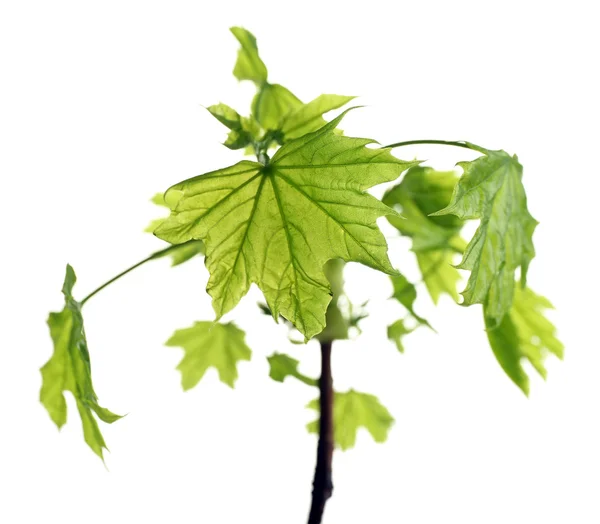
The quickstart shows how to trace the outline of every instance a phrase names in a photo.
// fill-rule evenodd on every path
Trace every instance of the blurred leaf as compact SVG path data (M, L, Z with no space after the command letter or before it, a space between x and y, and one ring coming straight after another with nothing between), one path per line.
M418 322L431 328L431 326L427 320L417 314L414 310L414 303L417 296L416 287L400 274L390 276L393 286L394 291L391 298L398 300Z
M286 88L278 84L270 84L265 82L259 89L252 102L252 114L256 121L260 123L263 128L270 130L275 130L280 128L284 119L291 111L296 110L304 106L303 102L290 91Z
M433 251L420 252L416 253L417 262L425 285L434 303L437 304L441 295L445 293L451 296L455 302L459 302L459 295L457 289L457 284L461 278L459 273L452 264L453 262L453 252L448 250L431 250Z
M459 236L464 221L454 216L430 216L431 213L445 207L449 202L458 178L454 171L436 171L428 167L417 166L410 169L399 184L387 191L383 198L384 203L398 210L403 218L390 215L387 220L403 235L412 238L413 247L424 282L433 301L437 303L441 294L446 292L458 303L457 283L460 279L460 274L452 265L452 255L457 252L461 252L466 244Z
M361 393L352 389L344 393L336 392L334 398L334 437L336 446L343 450L354 447L358 430L362 427L368 430L375 442L382 443L387 439L388 433L394 421L387 409L383 406L375 396L365 393ZM306 425L310 433L319 433L319 423L318 419ZM318 398L311 401L306 407L320 412L319 400Z
M387 335L390 340L394 342L399 352L404 353L404 346L402 340L404 336L411 333L415 329L410 329L406 327L404 319L401 319L388 326L387 331Z
M278 382L283 382L286 377L291 376L308 385L313 386L318 386L318 380L310 378L298 371L298 367L299 361L285 354L279 353L275 353L267 358L270 368L269 377Z
M493 351L499 363L509 377L525 394L529 394L529 379L522 365L524 359L528 360L542 377L546 378L546 370L544 366L544 360L547 354L551 353L562 359L565 346L556 338L556 328L544 315L544 310L552 308L552 304L545 297L538 295L528 288L522 290L519 286L515 286L515 294L512 308L502 321L499 326L495 327L486 315L487 335Z
M197 385L208 369L212 367L216 369L221 381L233 388L238 376L237 366L239 361L250 360L251 356L251 351L245 343L245 333L232 323L225 324L206 321L194 322L193 327L177 330L166 343L167 346L180 347L185 351L185 355L177 367L182 376L182 388L187 391Z
M259 56L256 38L248 31L240 27L231 27L230 30L239 42L241 46L238 52L237 60L233 72L234 76L239 80L250 80L260 85L267 80L267 68Z

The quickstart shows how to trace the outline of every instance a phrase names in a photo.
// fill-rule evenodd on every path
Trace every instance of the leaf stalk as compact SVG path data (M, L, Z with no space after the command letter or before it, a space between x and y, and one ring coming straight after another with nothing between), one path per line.
M440 145L452 146L459 147L476 151L481 152L479 147L466 142L460 141L447 141L443 140L423 139L414 140L399 142L384 146L384 148L394 148L415 145L427 144Z
M108 286L134 270L148 262L165 256L181 246L179 244L175 244L156 252L126 269L115 276L97 288L89 294L80 302L80 306L82 306L91 298Z

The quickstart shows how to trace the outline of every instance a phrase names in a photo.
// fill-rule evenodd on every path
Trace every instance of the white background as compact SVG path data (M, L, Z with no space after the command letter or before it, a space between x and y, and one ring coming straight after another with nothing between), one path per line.
M283 350L301 359L305 373L318 373L317 343L292 347L286 342L286 329L255 313L256 289L231 316L246 330L254 361L241 364L236 390L229 390L211 370L199 386L184 395L175 369L181 350L161 346L173 330L213 316L204 288L208 276L200 259L171 270L166 259L146 266L91 300L84 313L100 404L128 417L102 429L110 449L105 468L84 443L72 401L68 424L59 434L38 402L39 368L52 353L45 320L49 311L62 308L60 290L67 261L78 271L78 297L163 244L140 230L159 213L147 199L175 182L237 161L239 157L219 144L225 131L201 106L223 101L244 112L253 89L231 76L237 44L227 27L241 24L255 33L272 81L284 84L306 101L323 92L360 95L367 107L348 116L343 125L348 135L373 137L383 143L418 138L463 139L520 155L531 212L541 223L534 235L538 254L530 269L531 287L551 297L558 309L551 314L567 347L564 363L550 357L547 383L534 376L529 400L504 376L486 343L478 306L463 310L446 299L435 310L424 294L417 305L440 332L418 331L406 340L406 354L400 355L385 338L385 325L401 312L384 299L391 293L385 276L353 266L348 269L349 291L355 299L371 298L375 309L357 342L336 344L334 355L335 386L375 393L397 419L387 444L377 445L361 432L355 449L334 456L335 493L326 510L325 523L600 523L600 463L597 240L599 111L598 50L600 46L594 2L273 2L33 2L12 0L0 7L0 153L2 248L0 283L0 521L8 524L38 522L70 524L116 522L303 523L308 511L316 441L303 427L313 416L303 407L316 394L300 383L270 381L265 356ZM418 156L443 169L466 157L464 150L423 147L396 151L403 158ZM406 243L394 240L391 255L395 264L414 279L416 269Z

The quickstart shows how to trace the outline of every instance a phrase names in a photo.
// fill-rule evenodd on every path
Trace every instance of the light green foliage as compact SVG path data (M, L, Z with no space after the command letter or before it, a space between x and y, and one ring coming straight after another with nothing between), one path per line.
M409 328L406 326L405 319L400 319L388 326L387 331L387 335L388 339L392 341L396 346L399 352L404 353L403 337L411 333L414 329Z
M177 367L182 376L182 386L185 391L195 387L210 367L215 368L221 381L233 388L238 376L237 366L240 361L251 360L251 351L245 343L245 333L232 323L225 324L206 321L199 321L189 328L177 330L166 343L167 346L180 347L185 351L185 355Z
M426 287L434 303L437 304L441 295L445 293L452 297L456 303L460 299L457 290L457 284L461 278L459 273L453 265L453 252L450 250L432 250L430 251L420 252L416 253L417 261Z
M266 83L267 77L267 69L265 65L259 57L256 39L249 31L239 27L232 27L230 30L239 42L241 46L238 52L237 60L234 67L233 74L239 80L250 80L258 84Z
M252 118L246 118L242 117L232 108L222 103L207 107L207 110L218 120L230 130L224 145L233 150L242 149L249 146L258 138L259 128Z
M379 443L383 442L387 439L388 433L394 421L388 410L383 406L375 396L351 390L343 393L336 392L334 398L334 437L336 446L343 450L354 447L358 430L362 427L368 430L374 440ZM309 432L319 434L319 422L316 420L306 425ZM319 412L319 399L314 399L306 406Z
M304 106L301 100L285 87L278 84L270 84L265 82L260 87L252 102L252 113L254 117L261 125L265 129L272 130L280 128L284 118L287 114Z
M383 202L399 211L403 217L389 216L388 220L403 235L411 238L423 280L435 304L443 292L458 300L456 285L461 276L452 265L452 255L461 244L460 231L463 221L454 216L436 217L428 216L433 212L445 207L449 202L458 178L454 171L446 172L436 171L429 167L415 166L408 170L401 182L386 192L383 198ZM394 290L392 297L399 301L419 323L431 327L427 321L415 313L414 304L417 294L416 287L400 274L391 277ZM404 352L403 337L415 330L407 327L405 319L400 319L387 327L388 339L394 342L400 352Z
M511 307L513 300L515 273L520 266L522 283L525 284L528 266L534 255L532 236L537 223L527 209L527 200L522 181L522 167L515 156L511 156L503 151L492 151L478 148L484 155L471 162L462 162L458 164L465 170L454 191L450 204L433 216L453 214L462 219L481 219L478 229L466 248L464 256L459 268L472 271L463 295L465 305L484 303L489 325L498 325Z
M299 137L310 132L316 131L326 123L322 116L323 114L343 106L356 97L330 94L322 94L310 102L299 107L295 110L291 112L285 117L281 126L284 141Z
M199 240L191 240L191 241L180 244L174 249L164 255L172 258L172 266L177 266L193 258L197 255L204 255L205 251L204 243ZM153 233L162 223L166 218L154 219L146 228L145 232ZM164 196L162 193L158 193L150 200L155 204L163 207L167 207L164 200Z
M366 303L355 309L342 289L344 262L357 262L391 275L395 298L409 313L386 328L388 337L403 352L403 337L415 329L407 323L412 315L418 325L432 326L414 311L417 288L393 268L388 258L386 241L376 222L385 215L402 236L409 237L427 290L435 304L444 292L458 302L459 268L471 271L464 293L464 305L482 303L487 334L495 356L506 373L527 394L530 384L522 364L525 359L545 378L544 357L550 352L561 358L564 350L544 312L552 304L526 287L527 269L534 255L532 236L537 223L528 212L520 162L503 151L490 151L466 142L419 140L397 143L394 147L415 144L442 144L469 148L484 154L474 161L458 163L464 172L460 179L454 171L439 171L395 158L389 148L369 147L374 140L345 137L337 126L347 111L327 124L322 115L347 104L354 97L324 94L305 104L286 87L268 81L268 69L260 57L255 36L241 27L230 28L240 45L233 73L238 80L251 81L257 86L249 117L243 116L223 102L206 109L229 130L224 146L256 155L257 161L245 161L180 182L152 199L155 204L170 208L170 216L152 221L146 230L171 244L118 274L77 303L71 295L76 273L68 265L63 290L66 305L61 312L51 313L48 322L55 352L43 367L40 399L53 420L60 428L68 419L64 391L73 393L83 425L85 441L101 458L106 447L95 417L111 424L120 417L99 406L93 387L81 308L94 294L150 260L170 256L175 266L202 254L210 276L207 287L218 320L214 322L203 321L176 331L166 344L185 350L179 366L184 391L196 386L209 368L215 368L221 381L233 388L238 375L238 363L252 357L243 332L233 324L216 322L232 310L255 282L268 303L259 307L266 313L295 327L307 342L312 336L327 342L348 338L348 331L366 316ZM351 390L334 394L335 445L344 450L354 446L358 429L364 426L378 443L385 441L394 419L375 396ZM319 381L298 372L298 360L277 352L268 358L271 379L281 382L289 376L313 387ZM406 170L406 176L379 200L366 192L374 186L395 180ZM464 223L469 219L480 219L479 227L468 245L460 236ZM318 420L307 425L310 432L319 432ZM520 268L522 287L515 286L515 274ZM457 253L464 256L459 266L452 266ZM319 411L319 400L313 400L307 407Z
M404 235L413 238L413 247L428 291L436 303L442 291L457 299L456 284L460 277L457 270L451 265L453 254L466 252L461 268L473 268L467 289L473 295L475 291L483 289L483 279L489 279L491 302L484 302L485 321L489 340L495 356L506 373L524 392L528 392L529 380L520 362L525 358L544 376L543 358L548 351L562 355L562 345L555 337L555 328L543 315L543 309L551 306L547 299L513 285L515 268L523 264L523 275L533 254L531 236L536 223L527 210L524 191L521 181L522 168L515 159L502 152L492 152L475 148L487 154L474 161L459 164L465 171L459 183L455 172L439 172L427 167L416 166L410 169L401 182L386 193L382 201L397 209L406 220L391 215L387 219ZM402 319L388 327L388 337L403 352L402 337L411 332ZM482 218L479 229L468 246L459 235L465 219ZM509 295L512 303L510 311L497 325L497 317ZM502 284L508 274L511 279L510 284ZM402 284L401 277L393 276L392 280ZM465 304L474 303L466 300L469 295L465 294ZM413 297L412 289L406 300ZM497 276L489 277L494 270ZM513 286L515 297L512 301Z
M415 286L411 283L402 275L398 274L390 277L393 285L393 293L391 298L398 300L416 321L420 325L424 325L432 329L428 321L416 313L414 309L414 303L417 296L417 292ZM388 338L393 341L400 352L404 352L404 346L401 338L415 330L406 326L406 319L401 319L388 326L387 331Z
M214 116L217 120L227 127L232 130L242 130L241 116L231 107L222 103L221 103L206 107L210 114Z
M544 359L549 352L561 359L563 356L564 346L556 337L556 328L544 315L544 310L553 308L552 304L545 297L538 295L528 288L523 289L519 286L515 286L515 295L511 310L503 319L499 326L494 327L486 314L487 333L490 344L498 361L507 374L526 395L529 391L529 379L521 364L524 359L528 360L542 377L546 378L546 370L544 366Z
M234 68L234 75L240 80L249 80L254 82L257 88L257 92L252 102L252 121L256 121L265 130L277 131L276 136L283 142L317 130L326 123L322 116L326 112L342 107L355 97L327 94L321 95L309 103L305 104L287 88L279 84L267 82L268 73L266 68L259 56L255 37L245 29L237 28L230 29L242 45L238 53L238 59ZM244 132L237 123L239 121L248 132L248 126L243 125L243 121L228 117L229 123L224 122L217 114L214 115L232 130L225 146L237 149L248 145L243 138ZM223 103L213 107L222 109ZM228 108L227 112L231 114L232 109ZM254 137L259 137L255 132ZM234 143L236 147L230 147Z
M92 382L90 361L80 305L72 296L73 287L76 281L76 276L72 267L68 264L62 291L65 298L65 307L61 312L49 313L48 324L54 347L53 355L41 369L42 381L40 400L57 426L61 427L67 422L67 408L64 392L69 391L74 396L81 419L85 441L96 454L102 458L106 445L94 415L104 422L111 423L121 418L98 404Z
M402 235L412 238L413 247L424 282L435 304L442 293L446 293L458 302L457 282L461 279L459 273L452 265L452 257L455 252L463 250L464 242L460 237L460 231L464 222L455 216L430 216L430 214L443 208L449 204L458 176L452 171L436 171L429 167L416 166L410 169L399 184L387 191L383 198L383 202L399 211L405 219L389 215L388 220Z
M384 442L394 421L388 410L383 406L375 396L350 389L348 392L334 392L333 415L334 437L336 446L344 450L354 447L358 430L362 427L366 428L376 442ZM318 386L318 381L300 373L297 369L299 362L285 354L276 353L268 358L270 369L269 375L274 381L283 382L286 377L291 376L310 386ZM319 423L318 419L306 425L310 433L319 433ZM319 398L310 401L307 407L320 412Z
M393 286L393 293L392 298L398 300L419 323L431 327L428 321L417 314L414 310L414 303L417 296L417 292L415 286L411 283L401 274L390 276Z
M308 385L313 386L318 386L318 381L303 374L298 371L298 367L299 361L285 354L279 353L275 353L267 358L270 368L269 377L278 382L283 382L286 377L291 376Z
M268 165L247 161L181 182L167 190L166 201L173 213L154 232L162 239L176 244L195 239L204 240L206 247L206 265L210 273L207 290L213 299L213 306L218 318L232 309L247 292L251 283L255 282L263 292L274 317L285 316L308 340L325 328L325 313L331 298L330 287L323 270L324 263L333 258L358 262L390 274L395 272L388 259L386 241L376 224L378 218L394 212L365 191L372 186L396 179L402 171L417 163L398 160L386 148L372 149L366 147L373 140L340 136L333 132L343 114L318 130L291 141L281 147Z
M251 80L257 85L257 92L252 103L252 116L265 129L278 129L284 117L291 111L304 105L301 100L285 87L280 85L267 82L268 73L265 65L259 56L255 37L245 29L235 27L230 29L241 45L233 72L238 80Z

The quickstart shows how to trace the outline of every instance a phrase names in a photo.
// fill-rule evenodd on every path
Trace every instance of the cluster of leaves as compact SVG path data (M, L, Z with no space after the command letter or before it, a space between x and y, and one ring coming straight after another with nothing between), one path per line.
M525 358L544 375L543 359L547 351L562 356L562 346L555 336L555 328L542 314L551 304L525 286L527 270L534 253L531 235L537 223L528 212L519 160L501 151L490 151L468 143L460 144L482 154L474 161L460 163L462 177L396 158L389 147L369 147L375 140L345 137L338 127L347 110L327 123L323 115L352 101L352 96L324 94L305 104L284 86L269 82L267 69L259 55L255 37L242 28L231 28L240 45L234 75L240 80L253 82L257 88L248 117L220 102L207 110L229 130L224 146L256 155L256 160L248 160L177 183L152 201L170 209L170 216L155 221L146 229L172 245L142 262L171 255L174 266L203 255L209 274L208 288L217 320L200 322L175 332L166 345L181 347L185 354L179 366L184 390L195 386L210 367L216 369L222 382L233 387L238 374L237 364L252 357L243 332L232 323L221 323L219 319L234 308L254 282L265 295L265 310L276 320L283 318L307 340L342 340L366 313L339 306L343 295L343 263L354 261L390 275L394 291L392 298L402 304L415 325L432 326L414 310L418 290L389 262L387 242L376 221L384 215L401 234L411 238L423 283L435 303L444 292L458 302L459 269L470 270L463 305L482 304L490 344L503 369L526 393L529 381L521 363ZM80 305L71 295L75 276L69 266L64 291L67 305L61 313L52 313L49 320L55 353L43 369L42 401L59 427L67 420L63 390L75 395L88 443L100 457L105 446L92 412L107 423L119 417L98 406L92 384ZM365 427L377 442L385 440L394 419L373 395L352 390L335 393L335 440L340 449L353 447L359 427ZM298 360L278 352L268 358L271 379L282 382L288 375L313 388L317 381L298 372ZM388 327L388 336L403 352L403 337L413 329L404 317ZM461 238L462 225L469 219L480 219L479 229L468 243ZM396 181L404 172L404 177L379 200L367 192L372 186ZM452 264L455 253L464 255L457 268ZM515 284L515 274L520 269L521 284ZM307 406L319 410L317 399ZM318 423L310 423L309 431L316 431Z
M425 285L433 301L437 302L442 293L447 293L457 302L457 283L460 279L459 269L470 270L470 275L463 296L462 305L482 304L486 331L493 351L502 368L524 393L529 393L529 379L522 365L526 359L545 378L544 358L549 352L562 359L563 345L556 337L554 325L544 316L544 310L553 308L549 301L526 287L527 269L534 255L532 236L537 223L529 213L522 181L522 168L517 159L501 151L491 151L469 144L484 155L470 162L459 162L464 174L458 180L455 172L441 172L421 166L408 170L401 183L384 194L383 202L398 209L406 220L390 217L389 221L401 234L410 238ZM414 313L413 305L416 295L415 286L393 276L394 295L419 324L430 325ZM401 337L410 331L401 320L388 327L388 334L402 352ZM467 219L479 219L481 223L468 244L459 236ZM451 265L454 253L462 254L462 261L456 266ZM515 274L520 267L520 282L515 282Z

